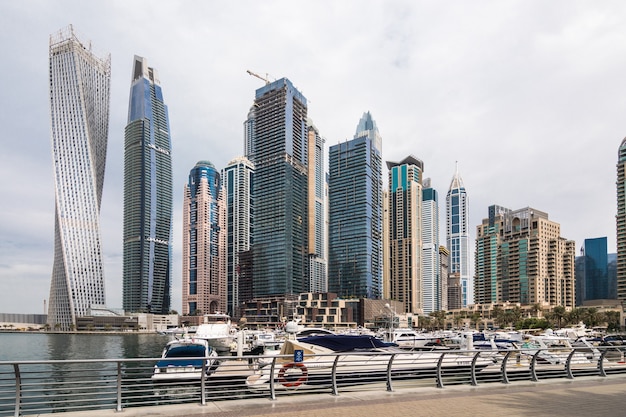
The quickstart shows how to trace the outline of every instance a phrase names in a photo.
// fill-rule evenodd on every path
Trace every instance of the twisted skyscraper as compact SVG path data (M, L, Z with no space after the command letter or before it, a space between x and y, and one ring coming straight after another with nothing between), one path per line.
M57 329L70 330L76 326L76 317L86 315L91 305L105 305L105 295L99 218L104 179L108 134L110 90L110 55L100 59L92 52L90 43L82 43L71 26L50 37L49 53L51 134L55 193L55 246L48 312L48 324Z

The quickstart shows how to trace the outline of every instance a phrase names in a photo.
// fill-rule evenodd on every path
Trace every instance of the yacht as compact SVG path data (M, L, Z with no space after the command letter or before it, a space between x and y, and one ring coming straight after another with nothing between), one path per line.
M198 339L202 339L207 341L218 353L224 352L228 352L236 345L237 333L237 329L231 322L230 316L219 312L215 312L217 313L204 315L204 323L198 325L194 338Z

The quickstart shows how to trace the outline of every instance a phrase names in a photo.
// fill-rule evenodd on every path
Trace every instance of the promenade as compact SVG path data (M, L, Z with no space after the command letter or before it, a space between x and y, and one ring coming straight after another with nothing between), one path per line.
M402 389L393 392L379 391L367 391L342 393L338 396L323 394L280 396L276 400L264 399L252 399L212 402L204 406L197 404L171 405L135 408L125 408L121 414L111 410L53 414L61 417L201 417L267 417L271 416L300 417L350 417L465 416L498 417L534 416L570 417L575 416L620 416L626 414L626 377L617 375L606 377L583 377L572 380L549 380L538 382L515 382L507 385L495 383L484 384L474 387L465 385L442 388L424 388ZM51 416L52 414L42 414L39 416Z

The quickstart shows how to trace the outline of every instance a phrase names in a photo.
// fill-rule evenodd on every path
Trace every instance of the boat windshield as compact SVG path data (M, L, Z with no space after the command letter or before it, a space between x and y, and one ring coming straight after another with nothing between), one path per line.
M167 359L168 358L196 357L203 357L206 355L204 346L198 345L189 345L187 346L180 346L174 347L168 350L166 354Z

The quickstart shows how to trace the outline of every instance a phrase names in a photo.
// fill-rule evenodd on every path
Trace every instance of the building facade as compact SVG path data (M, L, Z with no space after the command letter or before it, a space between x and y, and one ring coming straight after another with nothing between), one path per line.
M449 307L448 299L450 298L449 291L449 252L445 246L439 246L439 265L441 288L441 302L440 311L447 311Z
M308 237L309 259L309 285L308 292L321 293L327 291L327 263L326 254L327 250L326 241L326 182L324 154L324 147L325 139L321 137L317 128L309 120L308 135Z
M360 119L353 139L330 147L329 151L328 240L328 283L329 291L343 298L380 298L382 294L382 218L383 214L382 199L382 140L375 122L368 111Z
M225 311L227 306L227 286L225 257L223 253L226 246L224 228L224 212L222 198L222 185L219 173L210 161L199 161L190 172L188 182L185 186L183 209L183 250L182 265L183 315L194 315L209 314Z
M473 296L473 279L471 275L470 256L470 248L469 244L470 240L468 223L469 221L469 214L468 197L464 185L457 168L450 185L446 198L446 243L450 253L450 262L449 266L451 274L459 274L461 284L462 296L462 306L465 307L474 303Z
M576 305L581 306L585 301L596 300L604 300L614 298L616 294L614 290L615 282L612 282L609 272L609 255L607 251L607 237L585 239L580 256L576 258Z
M253 242L253 289L254 297L304 293L309 288L308 209L307 122L307 100L288 79L282 78L256 90L254 105L254 135L253 140L255 172L254 198L255 202Z
M171 142L167 107L164 102L162 89L157 71L148 65L146 58L135 56L132 75L127 123L124 136L124 212L123 235L123 307L125 311L161 314L168 314L171 306L172 232L173 196Z
M422 161L410 155L401 162L387 162L389 173L389 196L388 200L389 236L389 258L385 266L389 268L388 275L390 279L390 299L404 303L406 313L419 314L423 312L424 304L424 292L422 272L423 227L422 223L423 189L422 179L424 166Z
M617 239L617 258L616 271L617 279L617 298L622 301L626 301L626 137L621 143L618 150L617 173L617 179L616 183L617 193L616 235Z
M92 52L90 43L83 43L70 26L50 36L49 51L49 72L51 137L55 194L55 233L54 256L49 298L48 323L52 328L64 330L75 328L77 317L84 316L92 305L105 305L105 296L101 238L99 220L104 179L108 136L111 64L109 55L101 59Z
M437 191L431 187L430 179L425 179L422 194L422 209L421 213L422 221L422 254L421 258L422 264L423 313L428 314L442 309L442 290L440 270L439 235L439 219L438 196Z
M250 250L252 242L254 204L253 199L253 188L254 166L246 157L239 157L230 161L222 173L225 213L225 227L222 232L226 234L225 239L226 243L225 254L226 261L227 291L228 296L226 312L234 317L238 316L237 312L242 302L247 300L241 298L240 285L240 278L242 274L242 263L241 255Z
M548 219L548 214L532 208L519 209L515 211L492 205L489 209L489 217L484 219L481 225L477 227L476 252L475 299L478 304L484 304L510 302L522 305L537 304L547 304L554 306L575 307L575 242L560 236L560 225Z

